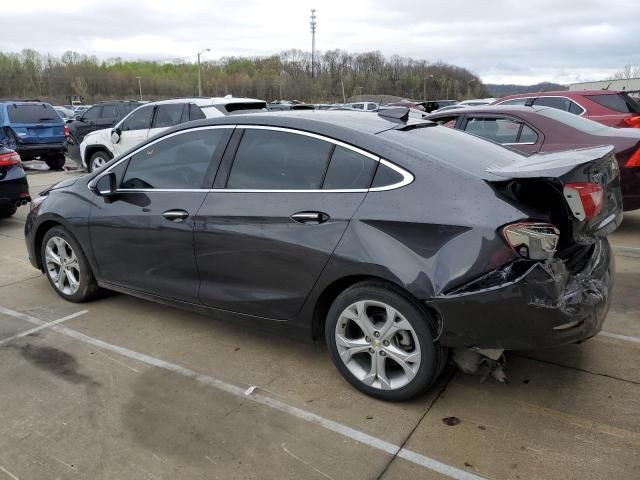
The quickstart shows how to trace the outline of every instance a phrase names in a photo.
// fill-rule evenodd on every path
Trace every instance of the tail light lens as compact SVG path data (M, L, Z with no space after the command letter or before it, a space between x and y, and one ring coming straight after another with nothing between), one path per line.
M571 209L574 216L579 220L590 220L597 216L602 210L604 202L604 190L602 185L584 182L565 184L563 191L565 198Z
M64 135L65 137L69 137L70 134L68 126L65 123L64 128Z
M634 128L640 128L640 115L638 115L629 117L623 119L624 123L629 127Z
M11 153L0 154L0 166L4 166L21 165L21 160L19 154L15 152L9 152Z
M625 164L626 169L627 168L634 167L640 167L640 149L638 149L627 161Z
M559 230L553 225L548 223L532 222L523 222L505 226L502 231L505 239L511 248L521 257L533 260L547 260L552 258L557 250L557 246L560 236Z

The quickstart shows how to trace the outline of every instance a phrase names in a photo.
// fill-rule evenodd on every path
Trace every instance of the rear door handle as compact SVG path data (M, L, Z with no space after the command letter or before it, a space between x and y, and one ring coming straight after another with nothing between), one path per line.
M330 218L329 215L323 212L307 211L303 212L299 212L292 214L290 218L295 221L299 223L308 224L318 224L326 222Z
M187 211L177 209L179 210L169 210L163 213L162 216L166 219L175 222L181 222L185 220L185 219L189 217L189 213Z

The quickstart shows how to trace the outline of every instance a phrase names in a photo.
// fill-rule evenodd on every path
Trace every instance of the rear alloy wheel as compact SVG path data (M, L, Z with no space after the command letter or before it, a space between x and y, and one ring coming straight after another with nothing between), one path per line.
M45 234L41 249L42 264L49 281L59 295L69 301L80 302L87 300L93 296L98 289L98 287L85 256L78 244L63 227L54 227Z
M92 172L100 168L104 165L111 160L106 152L98 151L93 154L90 158L89 165L89 171Z
M364 393L385 400L406 400L424 391L435 381L441 370L443 350L435 344L429 314L410 298L379 282L367 282L348 289L337 298L329 312L325 329L327 343L335 365L349 382Z
M61 170L64 166L66 162L66 159L64 155L58 155L60 156L47 157L45 158L45 162L50 169L53 170Z

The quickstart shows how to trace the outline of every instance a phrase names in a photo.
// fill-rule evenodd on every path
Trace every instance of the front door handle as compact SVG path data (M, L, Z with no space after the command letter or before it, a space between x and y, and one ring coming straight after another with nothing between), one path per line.
M299 223L308 224L320 224L325 222L330 219L329 215L323 212L309 211L299 212L292 214L290 218L295 221Z
M187 218L189 217L189 213L187 211L183 210L169 210L165 212L161 215L166 219L175 222L182 222Z

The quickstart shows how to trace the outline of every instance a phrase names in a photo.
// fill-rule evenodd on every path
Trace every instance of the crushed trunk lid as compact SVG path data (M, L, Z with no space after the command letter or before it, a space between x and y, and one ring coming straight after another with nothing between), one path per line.
M525 185L543 182L554 189L558 196L552 201L557 205L556 201L562 204L563 218L558 219L558 211L554 212L560 229L568 227L570 231L565 233L576 243L586 245L594 243L597 239L606 236L617 228L622 220L622 196L620 188L619 168L616 159L613 146L600 146L598 147L523 156L521 160L509 165L496 167L488 167L487 172L505 179L501 182L503 191L508 190L518 199L518 188L523 189ZM580 199L576 199L575 193L570 187L577 184L599 185L602 189L602 208L592 218L588 218L581 209ZM529 193L526 203L533 203L537 200ZM540 195L548 195L550 191L539 189Z

